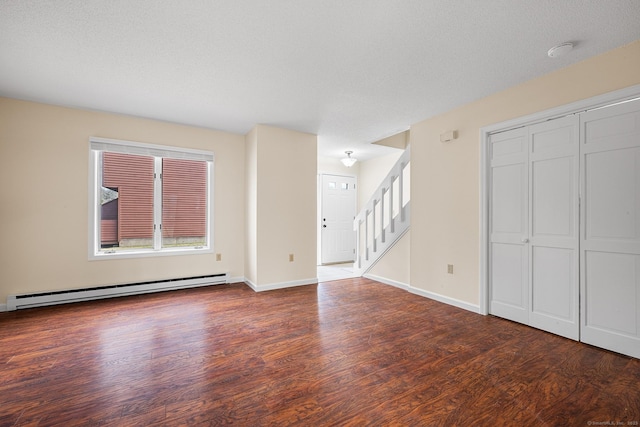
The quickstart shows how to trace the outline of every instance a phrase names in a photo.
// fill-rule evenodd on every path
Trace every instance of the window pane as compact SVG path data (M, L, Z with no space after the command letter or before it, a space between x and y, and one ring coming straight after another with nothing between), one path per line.
M100 189L101 195L100 224L100 248L105 251L118 251L126 249L153 248L153 209L154 161L152 157L106 152L102 152L101 171L102 180Z
M207 162L203 161L184 160L164 158L162 164L162 247L199 247L207 245L206 231L207 217Z

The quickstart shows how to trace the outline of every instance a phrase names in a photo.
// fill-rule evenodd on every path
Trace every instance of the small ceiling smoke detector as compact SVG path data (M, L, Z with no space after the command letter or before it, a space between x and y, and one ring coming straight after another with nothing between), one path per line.
M548 50L548 56L551 58L556 58L566 54L566 53L570 52L573 48L573 43L567 42L555 46Z

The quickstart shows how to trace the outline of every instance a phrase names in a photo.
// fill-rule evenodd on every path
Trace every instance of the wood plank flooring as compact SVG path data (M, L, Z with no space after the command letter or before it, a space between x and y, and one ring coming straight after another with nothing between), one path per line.
M389 426L522 425L551 426L637 425L640 420L640 361L490 316L478 315L365 279L358 278L256 294L244 283L0 313L0 426L82 426L89 425L142 426L150 425L329 426Z

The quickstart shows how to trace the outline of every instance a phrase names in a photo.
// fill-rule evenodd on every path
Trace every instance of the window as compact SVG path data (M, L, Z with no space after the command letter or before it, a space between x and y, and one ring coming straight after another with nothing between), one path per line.
M89 256L93 259L203 252L212 252L211 223L213 153L203 151L97 138L90 138L90 205Z

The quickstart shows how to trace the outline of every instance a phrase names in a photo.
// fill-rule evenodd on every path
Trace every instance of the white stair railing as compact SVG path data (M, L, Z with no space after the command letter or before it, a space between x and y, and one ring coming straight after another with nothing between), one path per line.
M356 232L356 260L354 264L354 272L359 276L365 274L395 243L410 227L410 147L407 148L365 206L354 219L354 228Z

